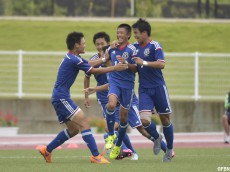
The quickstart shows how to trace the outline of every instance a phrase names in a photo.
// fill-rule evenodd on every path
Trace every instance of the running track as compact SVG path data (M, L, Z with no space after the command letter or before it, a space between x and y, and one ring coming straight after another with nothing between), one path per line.
M177 148L177 147L182 148L217 148L226 147L230 148L230 144L225 144L223 141L223 133L218 132L214 132L212 133L175 133L174 138L174 147ZM36 149L41 145L46 145L57 135L17 135L19 136L4 137L0 137L0 150L13 149ZM139 134L130 134L129 136L132 143L135 148L149 148L153 146L152 142L146 139L146 138ZM82 148L86 148L86 144L84 142L81 136L82 135L78 135L66 142L60 147L64 149L68 148L71 149ZM101 134L94 134L97 144L99 148L103 148L104 144L103 135Z

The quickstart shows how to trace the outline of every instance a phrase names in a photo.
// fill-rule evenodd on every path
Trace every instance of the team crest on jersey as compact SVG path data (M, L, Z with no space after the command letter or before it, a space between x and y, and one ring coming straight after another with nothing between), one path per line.
M127 59L129 55L128 52L124 52L122 55L122 58L126 60Z
M149 56L150 52L150 49L148 48L144 50L144 54L145 56Z

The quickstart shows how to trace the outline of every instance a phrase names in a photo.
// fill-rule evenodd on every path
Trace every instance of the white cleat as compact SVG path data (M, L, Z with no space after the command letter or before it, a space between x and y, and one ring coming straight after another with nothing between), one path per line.
M224 143L228 143L226 144L230 143L230 136L226 136L225 134L224 139Z
M153 151L155 155L158 155L159 154L161 150L161 146L162 136L160 133L158 139L155 140L154 143Z
M166 148L166 152L164 156L162 161L165 162L171 162L172 160L173 149L170 149Z
M133 153L131 159L132 160L138 160L139 158L137 153Z

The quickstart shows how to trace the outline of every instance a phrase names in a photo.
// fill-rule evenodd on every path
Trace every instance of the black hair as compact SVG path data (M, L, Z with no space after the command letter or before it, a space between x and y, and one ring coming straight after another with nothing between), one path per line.
M141 33L145 31L146 31L149 37L151 34L151 25L145 20L141 18L139 18L139 20L131 26L133 27L131 28L138 29Z
M124 24L120 24L117 28L117 29L120 28L124 28L127 32L127 33L131 35L131 30L132 30L131 26L129 24L123 23ZM128 38L130 39L131 36Z
M95 45L96 39L100 38L104 38L107 43L111 42L110 41L110 36L105 32L99 32L95 34L94 33L93 42Z
M72 32L68 34L66 40L67 47L70 51L71 50L74 48L75 43L76 43L80 44L81 40L84 36L85 35L81 32Z

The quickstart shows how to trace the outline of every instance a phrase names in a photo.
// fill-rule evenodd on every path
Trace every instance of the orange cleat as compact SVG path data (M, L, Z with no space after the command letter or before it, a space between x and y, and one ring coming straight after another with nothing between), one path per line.
M52 162L51 157L51 153L50 153L46 150L46 146L41 146L39 149L39 151L46 161L47 163L51 163Z
M173 152L172 150L172 158L174 158L175 154L174 150Z
M91 156L90 159L91 163L102 164L109 164L110 162L104 158L100 153L98 156Z

